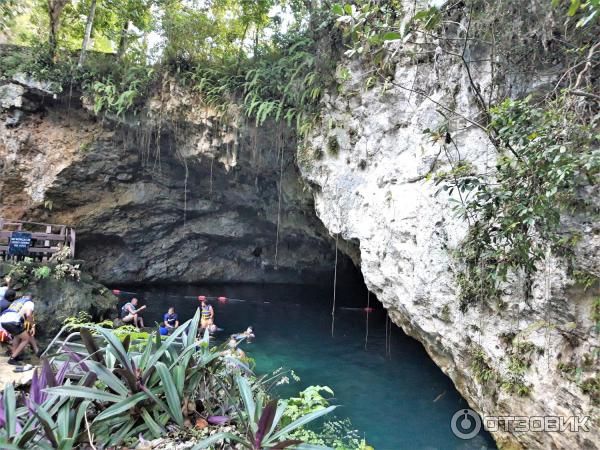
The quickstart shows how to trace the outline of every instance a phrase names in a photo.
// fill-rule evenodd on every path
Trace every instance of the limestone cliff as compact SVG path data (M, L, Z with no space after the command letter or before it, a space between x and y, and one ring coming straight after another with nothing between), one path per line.
M590 416L589 432L563 433L492 431L501 448L600 448L598 397L582 381L593 383L598 371L598 333L594 316L600 289L597 281L586 290L576 283L563 260L551 256L540 266L534 279L531 299L526 296L523 278L515 275L503 288L502 300L496 304L481 303L461 312L455 274L462 269L453 252L465 235L468 225L453 214L451 199L429 180L433 172L450 169L444 158L439 158L440 150L422 131L436 128L446 120L439 104L453 104L463 117L476 117L478 110L465 68L448 55L424 60L405 56L401 43L391 48L394 85L368 87L369 66L358 60L342 64L350 78L323 99L322 119L298 154L303 176L313 188L317 214L330 231L343 239L359 242L362 272L367 285L388 310L392 320L410 335L421 341L433 359L452 380L473 408L484 416ZM582 239L576 248L576 266L597 278L600 274L600 220L579 214L564 220L581 232ZM453 134L463 157L484 173L494 168L496 154L486 134L465 121ZM530 393L522 397L503 388L499 382L481 381L480 366L507 379L511 379L510 358L526 342L528 366L523 376ZM484 61L471 67L484 91L490 70ZM581 193L598 208L600 195L597 186ZM531 90L544 76L530 73ZM419 96L411 87L428 94Z
M59 96L45 95L25 80L7 82L1 88L3 112L0 126L0 216L69 224L77 228L77 258L86 260L86 266L100 282L108 283L232 281L241 282L329 282L333 271L334 255L332 240L314 214L311 195L303 189L294 162L294 140L287 129L257 128L241 120L236 111L230 110L224 120L213 108L201 107L200 99L180 90L173 81L165 79L157 94L149 97L143 115L139 117L96 119L80 102L77 94Z

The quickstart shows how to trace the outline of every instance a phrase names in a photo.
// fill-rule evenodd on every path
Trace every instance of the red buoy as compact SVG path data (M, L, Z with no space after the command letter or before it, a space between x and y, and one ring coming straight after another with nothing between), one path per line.
M207 298L203 295L199 295L201 296L198 296L198 300L201 301L205 301L206 299Z
M227 300L227 298L223 296L219 296L221 297L218 297L218 301L222 303L225 303Z
M370 307L367 307L363 309L365 312L369 313L373 312L374 309Z
M112 291L114 295L120 295L121 291L119 289L115 289Z

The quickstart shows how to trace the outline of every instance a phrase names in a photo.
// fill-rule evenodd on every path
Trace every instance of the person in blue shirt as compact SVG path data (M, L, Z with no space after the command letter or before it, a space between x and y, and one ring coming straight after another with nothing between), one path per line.
M170 332L177 328L179 325L178 315L177 314L174 307L169 307L168 312L164 314L163 319L163 324L166 329Z

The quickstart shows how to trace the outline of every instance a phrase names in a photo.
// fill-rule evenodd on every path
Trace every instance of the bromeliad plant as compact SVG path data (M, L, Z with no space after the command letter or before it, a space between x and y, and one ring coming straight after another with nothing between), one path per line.
M143 352L137 352L127 336L122 343L114 331L98 327L93 330L101 339L100 344L89 329L81 329L80 334L89 355L82 359L75 353L70 356L84 372L94 374L99 382L93 387L72 386L66 385L49 389L53 394L90 401L98 411L92 423L92 429L97 439L110 445L116 445L129 437L148 432L156 438L167 432L167 425L172 424L181 427L191 424L194 417L199 414L196 401L199 393L205 390L202 384L207 383L210 375L232 357L223 357L219 351L209 348L208 334L198 343L196 338L199 319L198 312L195 317L163 341L158 334L154 337L148 336ZM203 414L210 416L210 408L203 408ZM234 366L244 366L236 360Z
M207 448L211 445L224 440L239 443L244 447L252 450L273 449L283 449L291 447L298 449L326 449L327 447L305 444L300 440L287 438L292 432L317 419L333 411L337 406L330 406L306 414L285 426L281 427L281 422L287 407L287 401L270 400L265 404L266 396L264 392L254 396L250 384L246 378L239 375L235 379L245 410L237 410L237 418L241 427L246 429L241 436L228 433L222 433L212 436L196 445L192 450L198 450Z
M43 360L41 369L36 369L33 375L30 389L28 395L23 395L23 401L18 403L14 387L11 383L6 386L0 400L0 448L14 450L34 448L39 449L56 449L67 450L76 448L82 440L82 422L91 402L62 397L48 393L45 389L65 383L66 365L56 374L47 360ZM95 374L90 374L80 379L79 385L83 388L91 386L96 380Z
M196 448L228 448L221 441L235 442L252 449L297 447L301 440L287 437L293 431L330 411L335 407L324 408L301 417L286 425L281 420L287 403L271 400L259 383L250 384L250 369L226 350L226 344L210 347L208 332L201 340L197 339L199 316L198 312L193 319L187 322L163 341L159 335L148 336L141 347L128 336L122 341L115 331L98 326L78 330L83 344L66 346L50 361L44 361L41 370L36 370L29 393L17 396L12 385L6 388L0 402L0 448L17 449L76 449L88 443L101 442L103 447L116 446L146 436L159 437L175 429L191 437L199 434L190 430L193 426L215 433L211 438L198 444ZM229 433L217 433L224 426Z

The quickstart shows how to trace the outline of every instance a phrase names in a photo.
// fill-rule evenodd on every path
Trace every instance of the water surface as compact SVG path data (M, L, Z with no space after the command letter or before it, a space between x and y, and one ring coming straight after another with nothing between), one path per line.
M450 419L457 410L468 406L449 380L431 360L420 343L404 334L398 327L392 326L389 334L389 351L386 351L386 316L384 310L378 309L369 314L369 333L366 341L366 313L362 310L368 301L364 286L338 287L334 336L331 336L332 288L292 285L229 285L212 284L204 286L165 287L148 289L134 288L127 289L141 294L140 300L149 306L144 315L147 325L160 319L169 306L174 306L182 319L191 318L198 305L196 295L221 296L245 301L214 302L216 324L224 329L223 335L245 330L248 325L254 326L256 337L253 343L243 345L244 350L257 361L256 371L262 375L282 367L295 370L302 380L283 387L281 395L292 396L307 386L317 384L330 386L336 393L334 403L342 406L335 411L338 417L349 417L354 425L377 450L466 449L496 449L490 435L482 432L475 439L464 441L454 436L450 428ZM371 306L380 307L376 300Z

